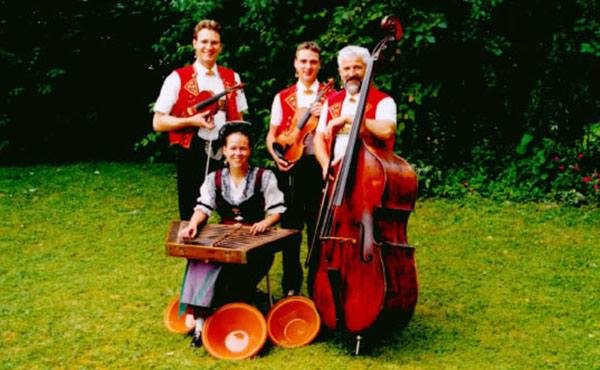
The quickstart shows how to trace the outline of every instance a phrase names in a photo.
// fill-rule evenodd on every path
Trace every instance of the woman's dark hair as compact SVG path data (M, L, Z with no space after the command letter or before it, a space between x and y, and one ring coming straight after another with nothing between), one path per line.
M220 130L219 136L219 140L223 147L226 143L226 138L230 135L234 133L240 133L244 135L248 138L249 143L249 147L252 148L253 144L253 136L250 122L242 121L232 121L226 123Z

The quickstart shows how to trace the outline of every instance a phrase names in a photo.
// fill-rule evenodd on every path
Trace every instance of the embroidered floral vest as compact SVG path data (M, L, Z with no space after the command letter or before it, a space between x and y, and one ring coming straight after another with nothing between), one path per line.
M192 64L174 71L180 76L181 86L177 101L172 108L171 114L176 117L189 117L188 108L201 102L202 100L199 96L200 89L197 83L196 74ZM197 128L189 127L184 129L175 131L170 131L169 136L170 144L177 144L186 148L190 147L192 139L197 132ZM237 93L234 91L226 95L226 118L228 121L235 120L240 120L241 116L237 109L236 97ZM217 66L218 73L223 83L225 90L232 88L235 84L235 74L233 70Z

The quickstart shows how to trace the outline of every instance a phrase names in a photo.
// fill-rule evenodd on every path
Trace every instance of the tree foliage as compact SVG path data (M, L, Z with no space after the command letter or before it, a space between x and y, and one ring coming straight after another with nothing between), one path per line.
M0 31L0 58L3 76L0 122L0 154L6 163L24 159L134 158L133 144L138 142L139 153L167 152L165 140L150 134L150 109L164 77L175 68L192 62L192 26L202 18L215 18L222 24L224 48L218 63L234 68L247 83L246 92L250 107L248 118L254 125L257 135L265 135L272 97L295 80L292 62L296 45L304 40L315 40L323 47L321 80L337 76L336 51L347 44L357 44L372 48L382 36L378 23L384 15L395 14L403 24L404 38L384 52L385 59L377 64L375 84L394 97L398 105L398 128L397 151L418 166L424 179L436 182L449 170L463 167L478 159L478 150L493 150L492 160L477 165L492 176L500 176L504 161L523 156L535 160L535 151L585 151L597 153L600 112L599 76L600 40L600 6L599 1L483 0L416 1L334 0L326 2L311 0L173 0L169 1L147 0L101 2L97 0L70 0L59 5L42 1L19 2L4 0ZM254 155L259 162L269 162L261 139ZM525 148L521 145L523 137L531 138Z

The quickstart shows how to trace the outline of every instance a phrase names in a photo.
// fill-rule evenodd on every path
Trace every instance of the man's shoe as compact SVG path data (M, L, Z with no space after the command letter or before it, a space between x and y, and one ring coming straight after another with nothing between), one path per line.
M286 295L288 297L295 296L296 294L297 293L293 290L289 290Z
M195 331L193 335L192 342L191 340L190 347L195 348L203 347L202 346L202 342L201 331Z

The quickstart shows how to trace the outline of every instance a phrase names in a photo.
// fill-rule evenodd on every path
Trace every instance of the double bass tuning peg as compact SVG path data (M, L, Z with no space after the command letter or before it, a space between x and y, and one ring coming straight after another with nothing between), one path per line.
M403 33L401 24L399 20L394 15L390 15L383 18L381 24L381 28L386 31L393 35L393 38L398 42L402 37Z

